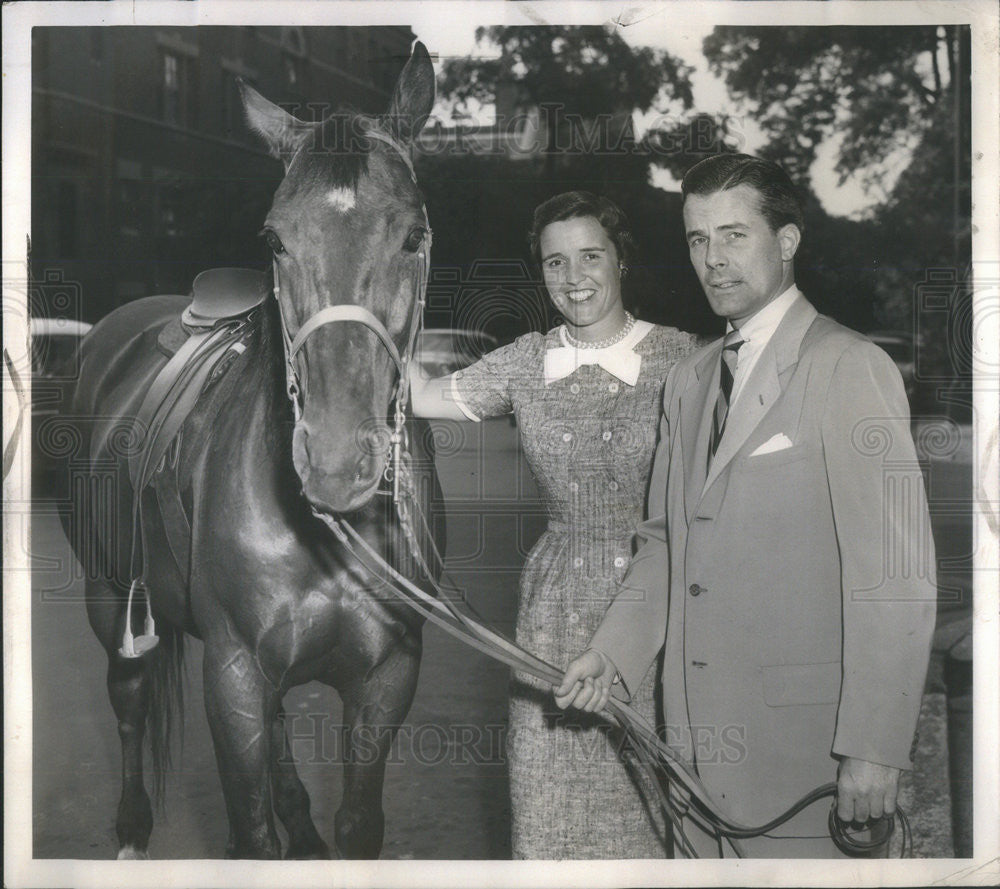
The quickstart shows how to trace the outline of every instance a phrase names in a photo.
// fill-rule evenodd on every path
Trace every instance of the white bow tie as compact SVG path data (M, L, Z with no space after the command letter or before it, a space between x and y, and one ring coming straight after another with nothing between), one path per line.
M623 342L603 349L583 349L566 346L551 348L545 352L543 370L544 382L546 386L573 373L581 365L596 364L629 385L635 386L639 376L641 364L641 356Z

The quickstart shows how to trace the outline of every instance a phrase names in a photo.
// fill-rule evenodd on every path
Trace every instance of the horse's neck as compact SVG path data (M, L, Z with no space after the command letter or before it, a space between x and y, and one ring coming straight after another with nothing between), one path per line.
M290 416L290 404L286 395L284 349L277 305L273 297L269 296L260 306L252 323L252 335L247 344L246 360L242 362L238 387L241 397L234 399L222 409L239 413L251 409L265 412L270 426L277 428L282 425L281 421Z
M286 390L285 355L282 330L277 302L273 295L265 299L256 320L255 342L254 346L256 354L252 363L257 374L257 385L274 399L274 409L282 416L290 405Z

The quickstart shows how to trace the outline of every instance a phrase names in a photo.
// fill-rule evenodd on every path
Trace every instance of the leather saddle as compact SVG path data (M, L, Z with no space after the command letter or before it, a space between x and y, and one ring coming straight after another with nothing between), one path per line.
M192 288L192 300L179 317L167 324L158 336L158 347L169 356L173 356L192 334L214 327L219 323L247 315L263 302L268 295L267 276L263 273L255 270L239 268L217 268L200 272L194 280Z
M164 471L171 445L178 447L181 430L204 391L219 380L246 349L246 341L253 332L251 322L254 312L268 296L267 277L263 272L237 268L218 268L202 272L194 279L191 302L180 316L167 324L158 336L157 345L169 358L152 382L133 422L132 448L129 459L129 472L134 494L134 531L141 536L141 498L144 491L153 481L171 550L182 576L186 579L190 568L190 521L181 502L179 480Z

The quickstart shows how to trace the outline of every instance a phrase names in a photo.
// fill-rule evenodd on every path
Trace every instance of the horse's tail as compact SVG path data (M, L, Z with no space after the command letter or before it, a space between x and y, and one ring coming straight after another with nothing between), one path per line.
M158 809L163 810L166 773L172 765L171 741L175 730L183 727L184 633L163 621L157 625L159 645L145 655L150 693L146 732L151 748L153 798Z

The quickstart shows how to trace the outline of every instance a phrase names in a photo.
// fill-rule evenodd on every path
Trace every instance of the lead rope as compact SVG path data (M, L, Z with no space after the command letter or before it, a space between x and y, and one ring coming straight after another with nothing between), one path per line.
M739 857L744 854L737 840L760 836L770 832L818 800L836 794L836 784L829 783L816 788L804 796L785 812L763 825L752 827L730 820L714 800L693 769L662 741L644 717L627 704L611 699L604 710L628 735L641 766L649 777L664 810L677 830L683 846L695 857L694 850L684 834L680 819L686 816L708 833L727 840ZM315 516L327 525L349 552L393 594L444 631L490 657L555 686L561 681L562 672L486 626L464 615L446 598L436 599L404 577L376 553L369 543L345 520L314 511ZM858 840L841 825L832 809L828 820L832 838L848 855L859 855L883 846L891 836L898 819L904 835L899 857L906 857L908 847L912 847L909 824L904 812L897 807L896 818L880 821L882 832L870 841ZM431 576L429 581L436 591L443 592Z
M409 391L409 372L415 341L421 325L429 267L430 225L417 284L417 300L405 352L400 359L383 325L367 311L345 313L329 306L305 323L293 343L290 339L278 299L285 350L288 391L297 421L301 416L301 390L294 364L295 356L306 336L322 324L344 320L360 321L370 327L388 348L399 370L385 478L392 483L392 496L402 530L414 558L438 597L429 595L391 567L347 521L313 510L313 514L327 526L350 554L394 595L444 631L494 659L555 686L561 681L562 672L483 623L466 615L453 605L432 574L410 521L414 511L422 522L434 558L443 569L443 560L437 550L415 496L405 422ZM611 699L604 710L626 732L641 769L646 773L674 830L675 839L690 858L698 855L684 833L682 819L686 816L720 841L725 838L739 857L744 853L737 839L763 835L788 820L816 800L836 793L836 784L828 784L811 791L786 812L757 829L729 821L702 783L696 772L662 741L648 722L627 704ZM831 810L829 821L831 837L846 853L857 855L886 842L896 822L890 819L886 835L866 845L848 835ZM373 130L366 134L391 146L405 162L415 183L416 175L406 151L389 136ZM903 828L902 858L906 853L909 825L903 811L897 808L897 817ZM274 288L276 299L280 292L276 264L274 265Z

